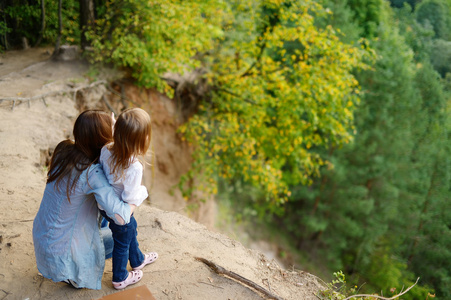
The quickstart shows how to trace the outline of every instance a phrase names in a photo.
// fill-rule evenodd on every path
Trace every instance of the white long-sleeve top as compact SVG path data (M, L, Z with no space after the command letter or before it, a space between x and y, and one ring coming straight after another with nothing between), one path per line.
M107 145L102 148L100 158L100 163L109 182L113 187L116 193L124 202L138 206L148 197L148 193L146 187L141 184L143 173L143 165L135 157L128 168L124 170L124 174L119 178L113 174L110 165L111 158L112 154Z

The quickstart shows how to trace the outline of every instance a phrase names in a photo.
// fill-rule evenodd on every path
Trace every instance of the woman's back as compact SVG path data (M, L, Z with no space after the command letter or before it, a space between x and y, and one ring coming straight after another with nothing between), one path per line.
M38 268L44 277L57 281L72 279L81 287L85 287L93 289L100 289L100 279L103 273L105 256L102 242L99 233L97 205L93 194L85 193L89 188L86 177L90 173L100 170L100 166L96 165L82 172L75 188L70 197L70 203L66 198L66 185L62 184L59 190L55 188L55 182L51 182L46 185L42 202L33 224L33 237ZM80 270L90 270L90 272L81 272Z

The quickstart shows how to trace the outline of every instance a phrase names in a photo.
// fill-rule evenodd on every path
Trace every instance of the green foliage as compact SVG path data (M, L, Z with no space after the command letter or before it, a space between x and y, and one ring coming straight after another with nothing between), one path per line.
M347 0L348 7L354 12L354 17L358 24L361 29L363 29L363 37L371 38L375 36L378 27L381 20L381 14L384 3L382 0Z
M81 35L81 31L79 27L80 20L78 12L79 12L79 1L63 1L62 12L62 23L63 23L61 35L61 44L68 44L77 45L80 43ZM44 38L45 40L53 42L56 40L58 32L58 1L46 1L46 10L47 14L46 21L46 25L48 29L45 31Z
M281 4L277 1L261 1L258 6L236 2L237 19L229 19L224 29L224 39L212 54L204 59L204 63L211 72L206 76L213 88L210 97L199 106L199 112L180 130L199 147L195 154L198 169L193 169L192 177L202 174L214 183L215 174L229 180L241 180L264 191L265 198L259 200L256 206L261 214L267 209L276 210L289 198L288 184L311 183L311 176L317 176L321 165L326 163L322 157L312 150L317 147L337 146L351 141L353 110L358 100L359 91L357 82L351 72L356 68L365 67L362 60L370 52L340 42L334 29L329 26L322 30L314 25L315 16L325 14L326 10L313 2L305 2L301 5L295 1L288 1ZM247 16L247 22L240 21Z
M420 3L415 10L416 14L417 21L421 24L426 27L431 26L435 33L435 37L441 39L447 40L450 38L451 26L450 10L448 4L445 0L425 0Z
M422 276L422 279L435 289L438 297L445 299L451 297L450 291L451 267L448 262L451 254L449 250L451 245L451 230L449 226L451 218L450 212L449 193L451 189L451 167L448 153L451 148L450 134L451 130L449 115L449 103L450 95L444 91L442 86L438 80L439 76L430 66L425 65L417 77L417 82L424 100L423 109L427 113L424 119L424 131L419 133L419 142L412 156L412 162L416 167L415 177L417 181L411 181L412 185L408 187L411 195L418 196L405 208L411 212L407 217L412 221L409 230L411 238L406 240L404 251L409 258L411 269Z
M104 8L103 17L97 20L95 31L87 34L92 41L94 51L92 58L94 62L112 63L119 68L128 68L139 84L149 87L156 87L161 91L169 92L168 86L164 84L161 78L166 72L174 72L182 74L200 66L200 62L191 58L197 54L211 49L213 40L222 37L223 33L219 25L221 20L227 13L221 1L162 1L132 0L122 1L112 0L107 2Z
M351 296L355 294L357 290L357 285L349 288L346 281L345 274L341 271L333 272L333 276L337 279L333 279L332 282L327 284L327 289L320 291L317 296L321 299L342 300L349 296Z
M415 283L417 278L415 278L412 272L407 270L407 263L399 260L391 255L392 249L390 249L389 245L378 245L371 255L370 260L371 261L365 269L362 269L360 279L357 275L355 279L359 282L365 281L369 284L365 286L365 290L379 291L383 295L386 297L392 297L397 294L398 294ZM428 299L428 295L433 294L433 290L430 287L418 284L407 293L402 296L402 299L408 300L423 299ZM419 283L425 282L422 279Z
M324 1L324 6L331 11L329 12L331 13L325 14L323 18L317 18L316 23L321 27L332 26L337 32L337 34L343 42L348 43L354 43L359 40L363 33L363 28L359 27L354 17L354 13L352 9L348 6L346 1L331 1Z
M36 38L33 34L36 28L40 28L40 10L38 10L36 6L32 6L27 4L19 4L21 5L10 6L5 8L4 13L15 20L15 33L17 36L17 38L26 37L32 44ZM10 26L8 32L13 31Z
M14 46L22 44L20 38L24 37L28 39L30 45L34 45L41 33L41 7L39 1L30 3L22 2L13 3L15 5L7 6L4 10L6 22L0 22L0 35L3 31L4 36L8 39L10 44ZM80 42L79 18L78 14L79 10L79 2L74 0L63 1L62 14L62 21L63 25L61 43L76 44ZM45 1L45 30L43 33L43 43L51 44L56 40L58 33L58 1ZM7 43L3 41L4 45Z
M422 1L420 0L390 0L390 2L393 7L400 8L404 7L407 5L411 7L411 8L415 8L416 5Z
M411 7L409 6L405 6L400 9L395 10L396 16L399 21L398 22L399 29L402 33L407 45L409 45L412 49L414 53L414 57L415 61L429 61L431 54L431 45L435 34L432 28L428 28L423 26L417 22Z
M451 253L450 249L451 243L451 231L448 224L451 216L449 212L450 208L450 204L440 205L439 203L445 201L444 199L434 199L432 203L428 203L427 212L422 217L425 221L421 229L416 237L418 241L413 252L413 256L411 262L413 271L418 274L422 274L422 279L435 288L437 295L439 299L449 299L451 296L451 276L450 272L451 264L450 265Z
M327 154L334 167L322 170L323 178L315 183L313 187L317 194L306 188L296 188L299 192L288 205L287 214L283 221L297 229L293 232L308 245L317 245L327 250L321 253L329 259L332 267L338 269L346 267L348 271L353 271L371 251L373 244L388 231L387 222L396 216L397 210L394 201L398 196L399 191L396 185L398 173L392 166L406 161L405 154L412 147L411 136L409 130L411 113L415 111L417 103L410 84L413 79L412 53L405 45L402 38L395 30L387 26L380 29L379 38L373 45L379 55L374 69L363 72L358 75L363 90L367 91L363 96L361 104L355 113L357 134L353 143Z
M389 297L395 299L399 299L396 296L405 291L405 288L411 287L415 285L415 281L407 281L399 271L404 266L399 266L390 259L388 260L384 250L381 255L377 260L378 265L374 265L374 269L371 270L373 277L381 276L377 282L385 283L385 286L392 286L389 290L379 289L377 293L364 293L361 291L364 284L359 287L355 284L347 282L345 274L342 271L334 272L333 275L336 279L326 285L326 289L319 292L316 296L322 300L341 300L350 298L357 299L377 299L371 295L379 296L379 292L386 300ZM430 289L416 286L406 293L402 295L402 299L408 300L421 299L426 299L430 296L435 297L430 293Z
M284 216L276 218L276 224L291 233L299 249L313 253L312 258L320 256L323 263L325 259L329 268L342 269L358 283L367 282L364 289L370 292L384 290L385 296L392 287L398 288L411 284L416 277L422 277L421 285L416 288L407 299L424 299L433 288L440 296L447 298L449 274L444 270L449 268L446 264L442 268L437 259L448 260L449 235L443 224L449 224L449 215L437 211L449 211L445 193L450 191L448 159L440 154L449 147L449 124L445 125L444 94L440 78L430 65L428 53L413 53L409 43L413 41L418 52L428 48L428 36L422 27L413 26L412 15L404 11L402 28L411 28L400 32L406 35L407 39L399 32L388 10L386 10L372 45L378 55L378 60L373 69L358 73L357 78L364 92L360 106L355 112L356 135L353 143L327 152L326 158L333 164L333 168L323 167L321 180L315 180L311 187L295 186L291 188L293 195ZM426 224L433 224L437 231L426 230ZM440 175L436 174L438 165L442 166ZM440 275L432 275L437 269L441 270ZM416 36L425 40L417 41L412 37ZM428 263L424 263L423 257L429 257ZM430 197L436 193L441 197ZM414 58L425 60L415 62Z
M267 204L261 209L276 209L289 197L288 184L311 181L310 176L316 176L324 160L310 149L320 146L339 145L351 141L353 109L358 101L358 85L351 72L356 68L366 67L362 60L370 51L340 43L333 28L328 26L322 30L314 26L314 16L327 13L322 7L310 1L301 4L296 1L263 1L246 4L238 1L229 3L205 1L164 1L151 3L140 0L109 1L94 31L88 33L94 47L93 60L127 68L140 84L169 92L161 77L168 72L185 73L202 66L206 73L204 77L210 86L210 92L200 103L198 111L181 130L190 142L196 144L195 163L187 178L203 176L202 185L195 188L215 193L217 176L232 180L240 180L262 188Z
M6 45L6 38L5 40L6 34L7 34L12 31L11 28L8 28L6 23L2 21L0 21L0 51L2 51L4 47L1 45Z
M442 77L446 77L447 73L451 72L451 41L447 41L440 39L436 39L432 42L431 53L431 62L434 68Z

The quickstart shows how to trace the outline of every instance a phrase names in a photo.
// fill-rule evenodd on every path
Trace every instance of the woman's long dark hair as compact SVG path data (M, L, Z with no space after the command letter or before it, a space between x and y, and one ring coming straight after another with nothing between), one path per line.
M104 111L96 110L87 110L79 115L74 125L73 133L75 141L65 140L59 143L55 149L51 159L49 170L47 174L47 183L55 181L56 188L58 191L64 178L66 181L66 194L70 203L70 193L74 190L79 178L80 174L99 158L102 146L113 141L112 132L112 117Z

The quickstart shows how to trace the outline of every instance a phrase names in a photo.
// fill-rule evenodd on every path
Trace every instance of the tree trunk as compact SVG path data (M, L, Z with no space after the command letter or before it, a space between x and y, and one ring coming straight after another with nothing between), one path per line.
M80 5L80 18L81 40L81 49L84 50L91 45L90 44L90 43L86 37L86 32L93 28L95 20L95 17L94 4L93 0L81 0L79 1Z
M59 0L58 5L58 36L55 45L54 51L52 55L52 58L56 58L58 56L59 52L60 45L61 41L62 27L62 0Z
M36 43L35 42L35 47L39 45L41 42L44 34L45 28L45 0L41 0L41 29L39 37Z

